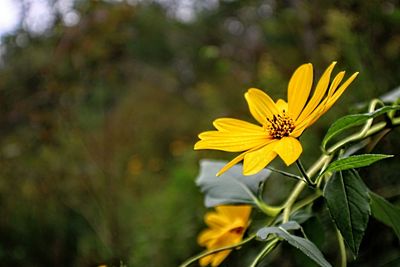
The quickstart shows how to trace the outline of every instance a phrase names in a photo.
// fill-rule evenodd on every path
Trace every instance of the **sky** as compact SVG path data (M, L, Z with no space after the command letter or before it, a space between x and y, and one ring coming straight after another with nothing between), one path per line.
M0 45L1 43L1 37L14 31L21 25L31 33L36 34L41 34L51 27L55 18L54 14L57 12L61 14L65 25L72 26L78 23L80 18L79 14L73 9L74 0L58 0L54 6L51 4L54 0L0 0ZM166 7L170 14L183 21L189 21L194 18L197 9L207 9L216 7L218 4L218 0L154 0ZM134 4L147 1L145 0L125 0L129 3ZM112 1L119 2L123 0L103 0L106 1Z
M21 20L20 7L19 2L14 0L4 0L0 1L0 36L2 36L7 33L11 32L18 26L18 22Z
M57 3L53 6L50 0L26 0L22 1L18 0L0 0L0 38L5 35L11 33L17 29L20 25L34 34L40 34L47 30L53 24L55 17L55 12L62 14L62 19L67 26L71 26L79 22L79 15L73 8L74 0L58 0Z

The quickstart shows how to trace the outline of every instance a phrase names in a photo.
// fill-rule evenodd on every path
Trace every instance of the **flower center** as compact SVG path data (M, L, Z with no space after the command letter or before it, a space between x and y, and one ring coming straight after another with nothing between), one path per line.
M269 134L275 139L281 139L281 138L289 136L295 128L295 126L292 118L290 118L286 113L284 109L282 114L275 115L274 114L272 119L268 118L267 119L268 124L264 126L264 127Z

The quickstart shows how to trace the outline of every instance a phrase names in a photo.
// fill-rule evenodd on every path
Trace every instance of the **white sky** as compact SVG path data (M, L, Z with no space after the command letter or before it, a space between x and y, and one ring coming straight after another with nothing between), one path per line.
M0 0L0 36L4 35L5 33L12 32L17 26L21 18L19 1L11 0Z
M72 26L79 22L80 16L73 8L74 0L58 0L56 5L52 6L52 0L0 0L0 45L1 43L1 37L9 33L12 33L22 22L22 26L34 34L40 34L46 31L53 24L55 17L55 11L59 12L62 16L63 22L68 26ZM215 8L218 4L218 0L155 0L165 6L172 16L174 16L183 21L189 21L193 19L198 8ZM145 0L128 0L128 2L133 4L141 2L145 2ZM22 12L23 8L25 11L24 17L22 17ZM119 0L107 0L110 1L121 1ZM24 6L20 3L22 2Z
M23 27L27 29L32 33L40 34L47 30L52 24L55 18L54 15L56 11L62 14L62 18L65 24L69 26L76 24L79 20L79 15L73 8L74 0L58 0L56 5L52 6L52 0L27 0L23 1L24 6L23 7L20 0L0 0L0 38L6 34L11 33L18 27L20 23L23 23ZM22 13L23 8L26 10L23 18Z

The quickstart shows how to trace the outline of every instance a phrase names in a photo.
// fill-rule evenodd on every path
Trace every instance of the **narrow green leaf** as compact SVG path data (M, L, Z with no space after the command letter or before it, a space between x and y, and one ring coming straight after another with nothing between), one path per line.
M342 235L345 241L355 256L357 256L359 247L368 223L370 212L368 190L356 171L354 170L347 170L345 171L340 171L335 173L325 186L323 195L326 200L331 217Z
M377 161L387 158L393 157L393 155L375 154L360 154L362 155L357 155L351 156L337 160L328 165L327 167L321 175L329 171L332 172L357 168L368 166Z
M265 169L255 175L249 176L244 176L242 173L242 165L238 164L231 168L221 176L217 177L216 173L228 162L207 160L200 160L200 173L196 180L196 184L200 187L201 191L205 194L205 207L212 207L224 204L251 204L255 205L257 199L256 197L259 186L259 184L267 179L271 172Z
M268 238L269 234L274 234L278 231L279 232L280 231L279 228L282 228L286 230L297 230L301 228L301 226L295 221L289 221L287 222L282 224L278 227L264 227L262 228L257 231L256 235L259 240L265 240Z
M365 123L369 119L374 118L378 116L393 110L400 110L400 106L385 106L374 111L370 113L356 114L348 115L340 118L333 123L328 130L322 142L323 149L325 149L328 142L334 137L345 131L347 129L354 127L359 126Z
M278 227L265 227L260 229L257 233L257 237L262 240L265 240L269 234L274 234L286 240L290 244L300 250L306 255L313 260L318 264L323 267L331 267L331 264L326 260L321 252L314 243L307 239L297 236L291 234L286 230L297 229L300 227L297 223L293 221L294 222L288 222L287 224L283 224Z
M400 208L394 205L389 202L384 198L372 192L368 192L371 200L371 204L370 202L371 208L372 216L392 228L400 240Z

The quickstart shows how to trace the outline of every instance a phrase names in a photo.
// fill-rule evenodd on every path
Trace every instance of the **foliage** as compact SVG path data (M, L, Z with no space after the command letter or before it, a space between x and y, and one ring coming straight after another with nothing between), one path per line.
M397 207L369 190L355 168L365 167L379 160L390 158L392 156L377 154L363 154L350 156L342 158L350 144L358 146L372 135L377 135L381 132L386 132L400 125L400 118L394 113L390 115L382 113L387 117L386 121L374 123L373 118L367 120L360 131L342 139L325 151L307 171L299 160L296 162L301 176L281 170L268 168L287 177L298 179L297 184L287 196L286 201L277 207L270 207L263 199L263 186L266 180L265 170L256 175L246 176L245 167L237 165L233 166L219 178L209 179L212 173L216 174L225 163L203 161L202 168L198 179L201 190L205 193L206 205L208 199L216 199L212 205L228 204L235 205L244 203L251 204L260 211L264 213L264 218L262 223L249 231L247 239L232 244L228 247L220 246L207 247L205 252L184 262L180 267L187 267L196 260L200 260L200 266L207 266L202 263L204 256L209 257L215 253L221 253L225 250L235 248L239 249L257 237L258 241L265 242L264 247L253 258L250 267L259 266L265 257L274 257L271 253L280 242L284 240L301 251L308 257L320 266L331 266L317 246L309 239L300 225L312 216L321 217L321 211L314 210L313 204L323 195L324 203L329 211L337 236L341 266L347 266L347 252L345 242L354 259L358 257L360 245L367 228L372 209L373 216L393 229L398 236L398 221L400 213ZM339 125L345 129L357 126L359 124L346 124L341 117L335 127L341 132ZM311 213L307 218L295 218L296 212ZM300 199L300 194L304 191L306 186L310 187L311 191ZM372 100L368 110L373 111L376 106L377 100ZM294 234L293 230L301 230L303 237ZM217 225L225 220L212 218ZM226 142L222 139L213 141L212 145L218 147L216 141ZM266 123L277 123L280 117L272 122L269 119ZM248 129L243 127L243 135L247 133ZM287 112L291 112L290 105ZM254 139L260 137L253 135ZM328 131L327 136L332 133Z

